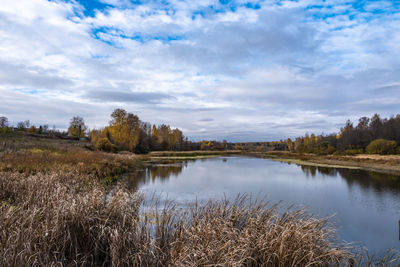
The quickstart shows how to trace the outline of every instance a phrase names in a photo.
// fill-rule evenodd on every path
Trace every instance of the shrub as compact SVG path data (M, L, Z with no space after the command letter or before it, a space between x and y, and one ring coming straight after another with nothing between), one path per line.
M117 147L113 144L106 138L102 138L97 142L96 147L97 149L108 152L115 152L117 151Z
M314 148L314 152L317 154L322 155L327 155L332 154L337 150L334 147L327 142L322 142L322 144L321 142L315 150Z
M35 126L31 126L28 130L29 133L36 133L37 130Z
M394 141L382 139L376 139L369 144L366 149L366 152L370 154L382 154L380 155L389 154L394 154L396 151L397 143Z
M3 133L5 134L9 134L11 131L11 129L7 126L3 128Z

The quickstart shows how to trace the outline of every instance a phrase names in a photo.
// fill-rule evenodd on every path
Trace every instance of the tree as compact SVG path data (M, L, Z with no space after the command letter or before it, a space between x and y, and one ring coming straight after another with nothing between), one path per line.
M111 115L112 119L110 122L110 125L119 126L124 125L122 124L126 123L127 117L127 112L123 109L115 109Z
M340 129L339 139L338 142L338 149L342 151L343 151L346 149L352 148L352 146L355 142L357 139L356 135L355 134L353 123L349 120L347 120L345 125L344 127Z
M26 129L28 129L30 126L30 120L26 120L22 123L24 123Z
M160 149L159 136L158 130L155 124L152 126L151 139L151 146L152 150L158 150Z
M0 118L0 128L4 128L8 126L8 118L4 116L3 116L1 117Z
M286 141L286 145L288 150L290 151L294 151L294 144L290 138L289 137Z
M77 137L79 138L84 135L87 128L82 117L76 116L72 118L70 122L70 127L68 128L68 132L70 136Z
M90 140L96 145L98 149L107 150L110 148L110 144L114 145L119 151L124 151L124 150L136 153L146 153L152 150L168 150L166 149L179 150L185 149L188 147L189 143L180 130L176 129L171 130L170 126L162 124L161 126L152 125L146 122L142 122L137 115L128 112L123 109L115 109L112 113L109 125L103 129L99 130L92 130L90 133ZM107 139L110 142L106 142Z
M158 130L159 138L158 142L161 146L161 149L164 150L168 150L169 146L169 138L170 132L171 130L169 125L168 125L163 124L159 126L157 130Z
M382 137L381 135L382 131L383 122L378 114L373 114L375 115L371 118L369 127L370 127L372 135L372 139L378 139Z
M17 128L21 130L25 129L25 125L24 122L20 121L22 122L18 122L17 124Z

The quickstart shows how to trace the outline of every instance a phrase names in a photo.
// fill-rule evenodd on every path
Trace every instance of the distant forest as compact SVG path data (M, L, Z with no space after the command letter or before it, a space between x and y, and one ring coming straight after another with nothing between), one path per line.
M25 131L32 135L38 135L68 139L88 139L97 149L110 152L127 151L141 154L156 151L225 150L238 150L263 152L268 151L288 151L300 153L333 154L351 155L364 153L385 154L400 154L400 114L389 118L381 118L377 113L370 118L364 117L359 119L356 126L349 119L338 133L324 135L306 134L293 140L289 138L285 140L266 142L243 142L235 143L224 141L204 141L195 142L188 140L178 128L173 129L167 124L156 125L141 121L137 115L128 112L123 109L115 109L111 116L109 125L101 129L88 130L83 118L78 116L72 118L67 132L61 132L46 125L34 126L28 121L19 122L16 127L9 126L7 117L0 117L0 134L6 135L14 131Z
M341 128L338 134L323 135L307 134L305 136L296 138L294 141L287 139L285 143L281 142L285 150L304 153L330 154L335 153L352 155L351 154L371 153L378 154L391 154L400 153L399 147L400 143L400 114L394 117L382 119L377 113L372 118L362 117L358 120L358 124L354 125L349 119L343 128Z

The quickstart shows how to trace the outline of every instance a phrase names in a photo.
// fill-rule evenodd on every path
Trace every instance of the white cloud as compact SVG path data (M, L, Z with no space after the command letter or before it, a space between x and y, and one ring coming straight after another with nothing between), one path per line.
M65 128L71 116L78 114L85 117L91 128L107 124L112 109L118 106L137 113L143 120L158 123L167 123L185 130L188 137L229 139L230 132L235 140L273 139L302 134L307 131L332 132L337 124L351 118L378 113L387 116L396 113L395 103L400 95L398 89L376 90L385 86L400 84L400 28L398 7L388 2L366 5L362 11L347 1L336 1L328 4L318 0L262 2L259 9L245 8L246 1L241 1L235 9L217 12L209 6L224 7L216 1L169 1L168 8L160 8L156 1L134 6L130 1L101 0L112 5L87 17L83 16L83 7L77 2L34 0L6 1L0 8L0 92L2 96L0 113L7 115L13 123L27 118L34 122L55 124Z

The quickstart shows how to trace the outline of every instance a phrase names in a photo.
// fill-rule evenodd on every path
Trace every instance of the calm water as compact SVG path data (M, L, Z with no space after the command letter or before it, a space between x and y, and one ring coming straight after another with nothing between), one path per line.
M131 177L128 181L131 186L145 192L166 195L171 199L184 203L188 201L196 200L221 199L225 196L234 197L241 193L251 193L253 197L260 197L273 202L283 201L283 206L293 204L299 207L305 206L309 212L321 217L335 214L333 220L338 229L338 238L345 241L368 247L370 251L375 252L390 248L400 249L399 232L400 208L400 177L357 170L302 166L249 157L221 157L209 159L192 161L182 163L158 165L149 168L137 177Z

